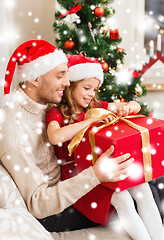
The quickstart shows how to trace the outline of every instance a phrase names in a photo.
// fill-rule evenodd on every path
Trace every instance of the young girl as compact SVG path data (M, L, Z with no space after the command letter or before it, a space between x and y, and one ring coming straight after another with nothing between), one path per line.
M99 62L97 59L87 58L80 54L81 55L68 56L69 78L71 82L70 86L66 88L61 104L57 107L55 107L48 111L47 116L47 131L50 142L56 146L56 153L61 162L61 178L62 180L70 178L76 174L76 170L73 156L69 157L67 147L71 139L81 130L90 124L99 121L99 118L92 118L85 120L85 113L89 108L100 107L114 112L122 116L139 112L140 106L137 102L133 101L126 103L109 103L97 100L96 94L100 85L103 81L103 71ZM155 203L150 189L148 183L145 183L121 192L115 192L110 189L100 185L95 188L76 202L73 206L87 217L93 221L101 224L106 225L113 214L115 208L125 229L134 240L162 240L162 222L157 207ZM137 214L132 197L136 200L138 212Z

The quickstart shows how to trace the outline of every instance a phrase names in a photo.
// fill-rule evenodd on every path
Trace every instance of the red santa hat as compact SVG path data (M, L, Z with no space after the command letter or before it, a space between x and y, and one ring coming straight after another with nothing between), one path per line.
M96 78L100 80L100 86L103 82L104 76L103 70L99 61L97 58L85 57L84 55L80 54L78 55L67 55L68 60L68 64L67 64L69 68L68 74L69 80L73 82L78 81L84 79L92 78Z
M18 82L24 82L34 80L40 76L44 75L45 74L57 66L63 63L67 63L68 61L66 56L63 52L62 50L58 50L52 45L48 42L44 40L29 40L20 45L14 52L11 57L8 63L7 70L6 68L5 80L4 93L7 94L10 92L10 88L13 76L15 70L16 64L17 63L18 78Z

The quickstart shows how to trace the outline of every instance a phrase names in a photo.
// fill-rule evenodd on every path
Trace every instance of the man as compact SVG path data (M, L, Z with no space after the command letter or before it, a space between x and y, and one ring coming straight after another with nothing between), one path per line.
M47 230L59 232L60 231L79 229L96 225L96 224L85 217L71 206L80 198L102 182L115 181L120 180L120 175L127 176L128 168L134 160L130 158L130 154L126 154L117 158L110 159L110 167L112 160L114 167L114 171L106 164L107 171L103 172L100 167L113 152L113 147L111 147L99 158L94 166L90 167L71 179L60 182L60 166L54 152L54 148L50 144L47 137L45 123L45 113L49 103L56 104L60 102L65 88L69 83L67 76L67 59L65 55L62 51L55 48L54 46L43 40L31 40L24 43L17 48L9 60L5 78L6 81L4 89L5 94L9 93L12 80L16 65L17 63L18 77L18 85L17 89L14 93L4 96L2 112L4 117L0 127L3 138L0 139L0 158L2 163L12 177L20 191L30 212L44 225Z

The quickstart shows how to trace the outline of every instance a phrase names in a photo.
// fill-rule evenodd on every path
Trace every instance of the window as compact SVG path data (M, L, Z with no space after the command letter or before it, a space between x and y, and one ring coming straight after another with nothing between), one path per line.
M161 37L161 49L163 49L164 43L164 0L145 0L145 47L147 51L148 52L149 52L150 46L150 44L153 43L155 52L157 49L157 35L160 39ZM149 42L151 41L151 43Z

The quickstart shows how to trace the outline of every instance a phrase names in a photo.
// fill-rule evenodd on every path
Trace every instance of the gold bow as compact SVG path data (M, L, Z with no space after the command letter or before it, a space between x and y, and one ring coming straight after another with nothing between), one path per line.
M112 112L102 108L94 108L88 110L85 117L87 119L93 117L97 118L98 117L102 118L105 117L109 117L109 116L113 117L113 120L108 123L104 123L104 121L100 120L99 122L104 124L96 128L96 131L91 130L89 133L89 139L91 146L92 161L94 165L98 157L94 150L95 144L95 136L94 138L95 133L106 127L116 123L121 120L123 121L131 127L139 131L140 131L141 135L142 146L143 162L144 170L145 182L151 181L152 179L152 164L151 155L150 138L148 129L144 127L138 125L128 120L128 119L142 117L146 117L142 115L132 115L124 117L118 116L117 116ZM74 137L71 142L68 146L69 155L71 155L77 147L81 141L85 133L89 127L93 126L93 124L91 124L86 127L74 136Z

